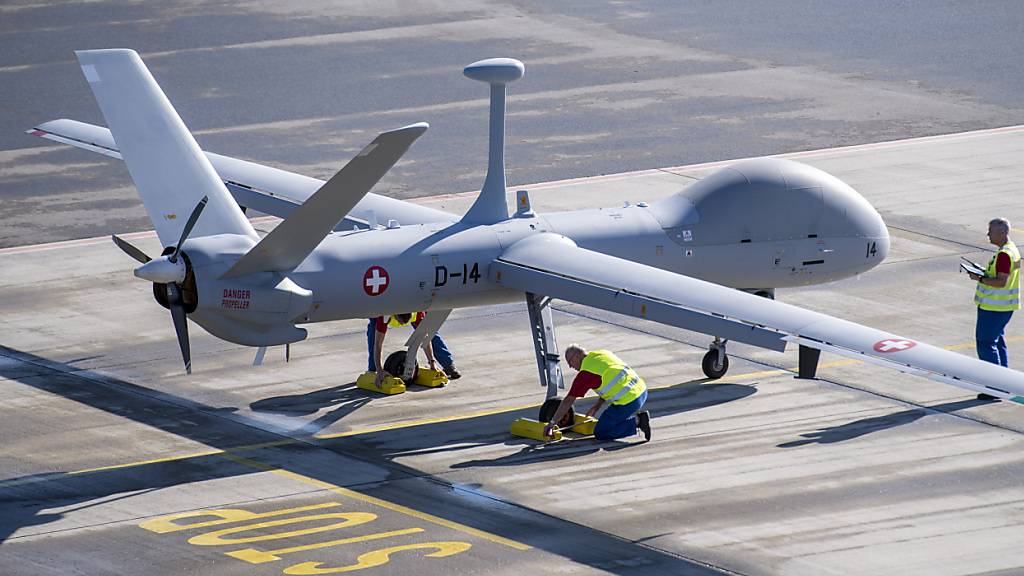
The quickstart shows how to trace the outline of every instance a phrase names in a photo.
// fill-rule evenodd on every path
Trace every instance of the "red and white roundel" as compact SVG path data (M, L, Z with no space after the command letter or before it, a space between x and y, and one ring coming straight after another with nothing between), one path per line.
M367 295L372 296L376 296L381 294L387 289L390 280L387 271L383 268L379 266L372 266L364 273L363 288Z
M874 344L873 348L876 352L885 353L904 351L916 346L916 342L908 340L895 338L880 341Z

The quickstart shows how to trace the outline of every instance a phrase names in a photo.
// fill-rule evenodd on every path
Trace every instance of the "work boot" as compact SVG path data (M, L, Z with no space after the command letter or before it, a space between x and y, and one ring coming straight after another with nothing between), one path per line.
M650 441L651 437L650 415L648 411L642 411L637 413L637 427L643 434L645 438L645 441Z
M455 380L461 378L461 373L457 369L454 363L444 367L443 371L450 380Z

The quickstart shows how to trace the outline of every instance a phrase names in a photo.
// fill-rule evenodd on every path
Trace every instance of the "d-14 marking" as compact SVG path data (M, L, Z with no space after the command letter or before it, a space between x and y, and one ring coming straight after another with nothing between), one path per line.
M468 284L471 280L473 284L478 283L480 276L478 263L473 262L471 268L468 263L462 263L462 270L457 272L450 272L446 266L442 265L435 266L435 282L434 287L441 287L446 285L450 279L454 279L461 278L463 285Z

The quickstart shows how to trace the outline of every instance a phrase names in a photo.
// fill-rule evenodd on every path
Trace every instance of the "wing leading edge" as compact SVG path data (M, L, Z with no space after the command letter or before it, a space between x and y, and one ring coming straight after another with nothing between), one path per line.
M326 183L321 180L243 160L208 152L204 152L217 173L238 204L277 217L286 218ZM354 224L366 228L370 211L381 223L393 218L404 225L443 222L456 222L459 218L454 214L369 192L339 224L337 230L350 229ZM119 159L124 159L109 130L103 127L68 119L57 119L40 124L26 133L36 136Z
M577 303L780 351L790 342L863 360L966 389L976 393L983 393L1024 404L1024 373L981 361L967 356L834 317L663 270L580 248L566 237L546 233L527 238L511 246L491 265L490 278L496 283Z

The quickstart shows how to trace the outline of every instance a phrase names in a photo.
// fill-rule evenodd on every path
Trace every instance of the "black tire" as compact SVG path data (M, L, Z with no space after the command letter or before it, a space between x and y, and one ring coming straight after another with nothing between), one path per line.
M399 350L389 355L384 362L383 367L386 372L397 377L401 377L405 370L405 365L407 354L407 350ZM411 379L405 381L408 385L414 380L418 371L418 363L413 371Z
M560 404L562 399L558 397L553 397L546 400L542 405L539 411L538 420L542 422L550 422ZM573 408L571 406L567 413L557 425L560 428L571 426L575 423L575 416Z
M707 377L714 380L722 378L727 373L729 366L729 359L727 355L723 354L721 367L715 367L718 352L715 350L709 350L704 356L702 362L702 370Z

